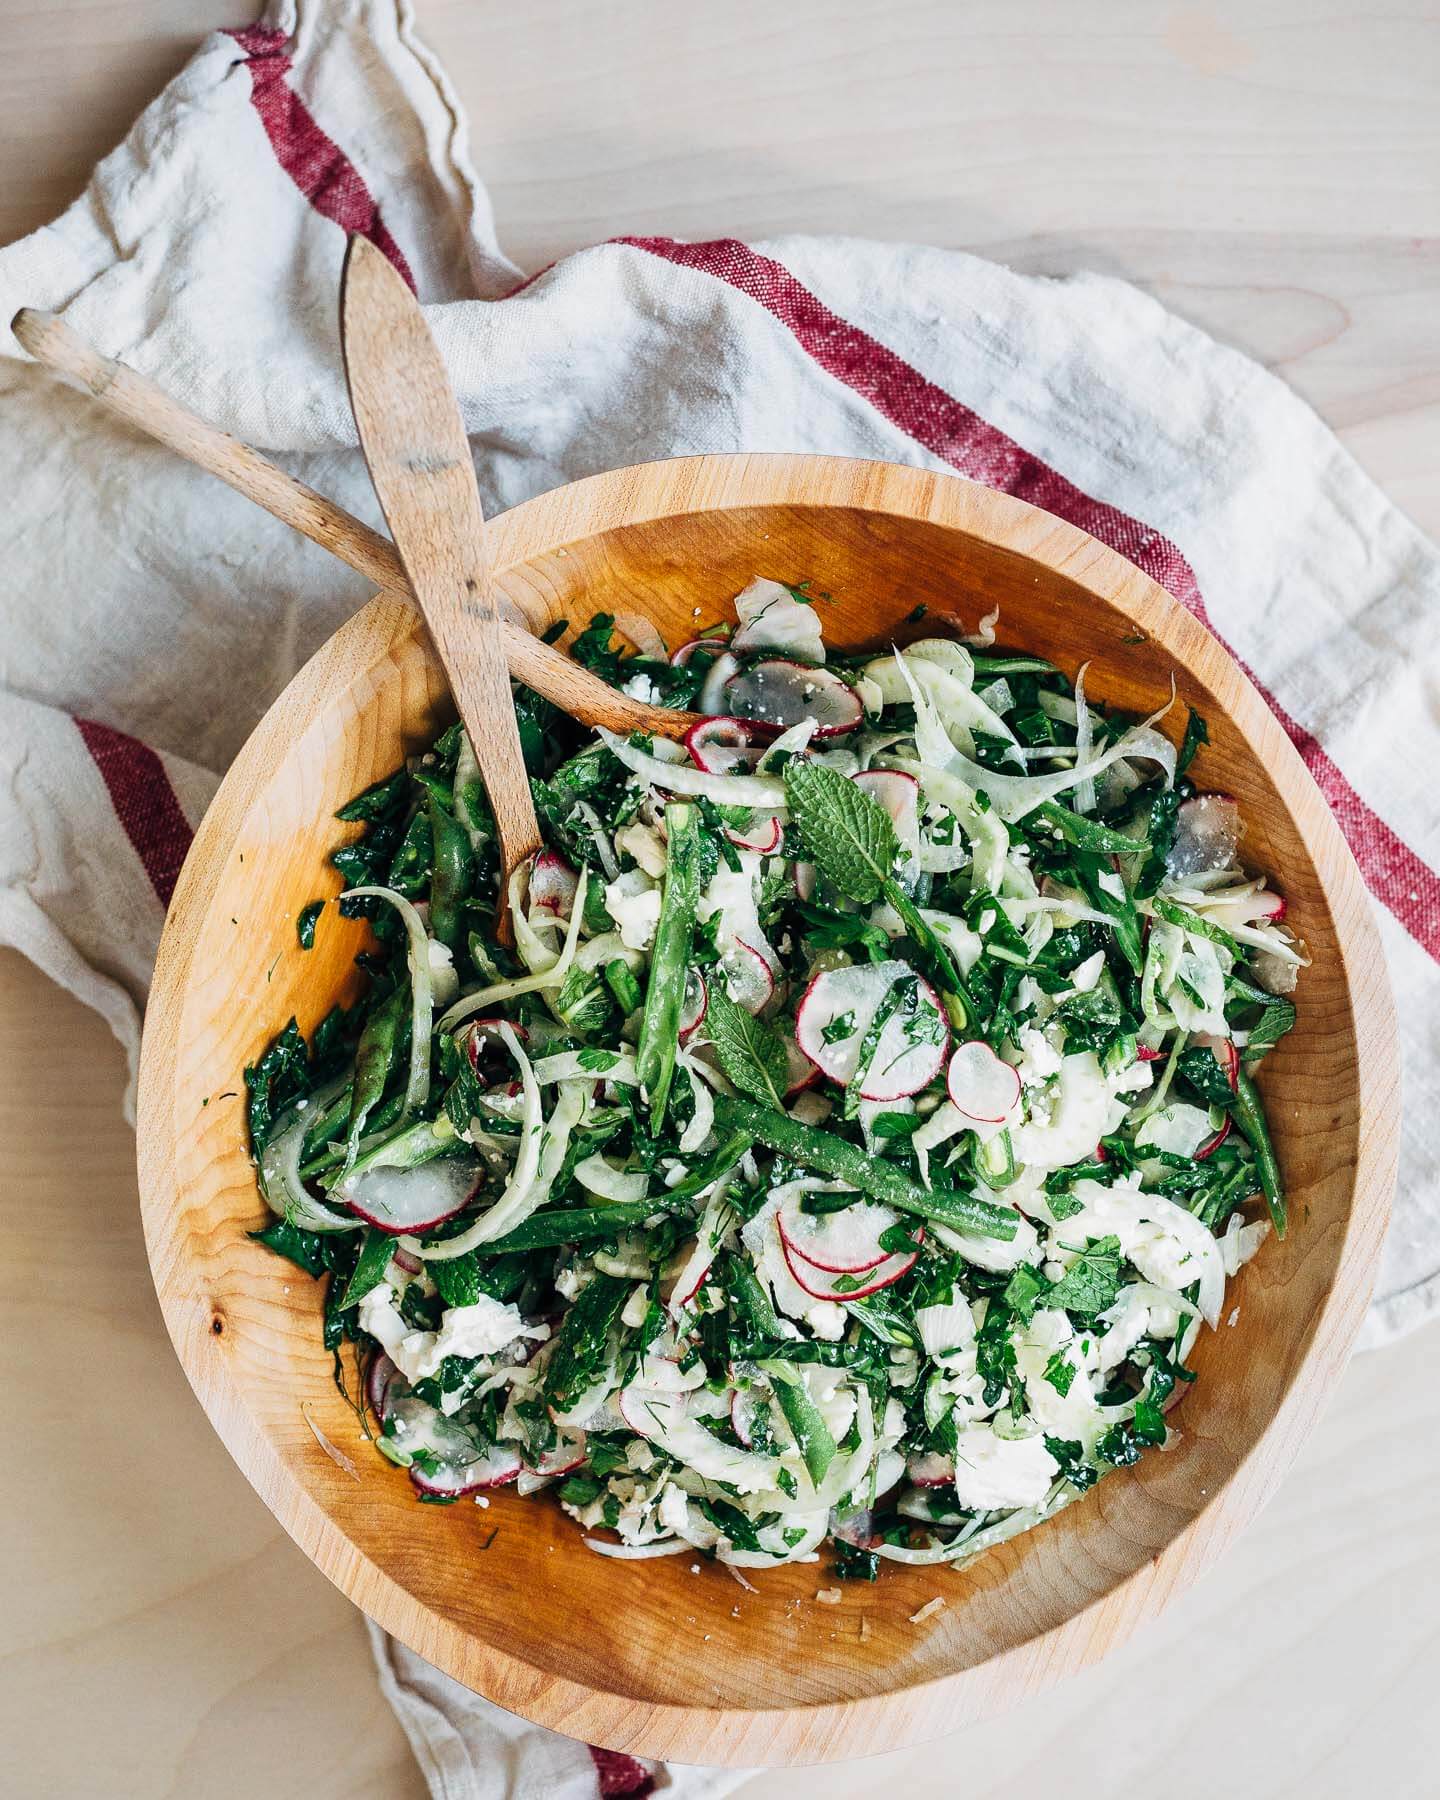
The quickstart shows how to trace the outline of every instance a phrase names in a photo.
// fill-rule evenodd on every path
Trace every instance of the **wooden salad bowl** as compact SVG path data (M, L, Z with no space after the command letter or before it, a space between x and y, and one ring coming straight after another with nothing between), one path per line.
M1380 944L1358 871L1322 798L1275 718L1224 649L1146 575L1081 531L1036 508L957 478L875 463L811 456L709 456L626 469L584 480L521 505L489 526L497 584L537 627L606 612L649 616L672 646L719 617L754 574L814 583L831 645L870 646L974 626L998 604L1000 643L1049 656L1070 675L1089 660L1091 696L1140 713L1164 703L1173 681L1210 724L1194 777L1237 796L1247 826L1244 859L1273 878L1314 958L1299 982L1299 1021L1259 1077L1290 1195L1291 1232L1267 1243L1230 1288L1231 1327L1202 1335L1174 1449L1111 1475L1069 1510L959 1572L885 1564L875 1585L846 1583L838 1605L815 1601L835 1581L825 1562L754 1573L754 1595L703 1557L620 1563L594 1556L552 1499L495 1491L488 1506L427 1507L362 1438L320 1341L321 1287L246 1238L266 1217L247 1150L241 1072L293 1012L307 1033L337 998L354 996L364 926L325 912L311 953L299 949L294 921L305 902L340 890L326 857L346 835L335 809L434 737L452 715L444 680L410 607L381 593L309 660L262 720L222 784L181 873L161 944L143 1040L138 1134L143 1220L161 1308L191 1385L241 1469L301 1548L367 1615L454 1677L524 1717L615 1750L704 1764L804 1763L873 1753L955 1729L1099 1658L1209 1567L1277 1486L1338 1379L1372 1291L1397 1157L1398 1081L1395 1028ZM354 1474L327 1455L312 1426L354 1463ZM946 1606L915 1625L910 1617L939 1595Z

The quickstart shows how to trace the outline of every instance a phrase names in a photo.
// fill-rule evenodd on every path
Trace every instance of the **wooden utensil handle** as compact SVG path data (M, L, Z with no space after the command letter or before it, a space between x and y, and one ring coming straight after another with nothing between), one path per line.
M15 315L11 328L19 343L39 362L79 382L107 408L221 480L385 589L408 594L410 588L394 546L380 533L170 397L159 386L121 362L99 352L55 314L25 308Z
M56 314L25 307L12 320L12 334L36 361L78 382L106 408L213 475L381 587L414 603L410 585L393 544L382 534L170 397L155 382L94 348ZM640 730L680 738L699 716L656 708L621 695L558 650L534 637L511 613L501 621L507 663L514 677L584 722L622 732Z

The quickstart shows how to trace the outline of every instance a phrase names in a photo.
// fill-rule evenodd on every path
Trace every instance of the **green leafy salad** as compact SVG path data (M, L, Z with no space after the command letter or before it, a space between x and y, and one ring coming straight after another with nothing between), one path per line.
M496 948L497 852L478 765L459 727L341 811L360 831L331 858L347 884L338 911L371 921L367 992L304 1040L293 1019L246 1076L259 1183L276 1219L258 1237L327 1283L324 1343L355 1346L361 1426L431 1505L511 1484L552 1491L595 1551L624 1559L702 1552L742 1569L831 1555L840 1574L873 1579L882 1560L956 1564L1048 1517L1148 1448L1163 1448L1200 1328L1221 1322L1227 1280L1285 1220L1285 1196L1253 1075L1295 1017L1289 994L1306 959L1277 894L1241 866L1239 809L1187 775L1206 726L1117 716L1042 658L927 637L879 655L826 655L823 598L760 579L736 599L737 624L709 630L671 655L621 652L603 616L574 640L572 654L635 697L704 715L683 740L589 734L530 693L514 696L547 847L510 882L515 951ZM297 922L302 946L328 928L317 902Z

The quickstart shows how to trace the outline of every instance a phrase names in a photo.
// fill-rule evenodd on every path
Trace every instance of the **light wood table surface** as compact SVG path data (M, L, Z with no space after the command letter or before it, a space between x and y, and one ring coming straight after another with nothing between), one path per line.
M1173 5L1156 0L908 0L678 6L671 1L420 0L421 25L471 111L473 148L512 257L529 269L576 245L622 232L758 236L808 228L957 245L1047 273L1087 267L1123 274L1284 374L1419 523L1440 532L1440 107L1440 19L1431 0ZM141 1243L120 1055L101 1024L12 955L0 955L0 1373L8 1403L0 1505L8 1529L0 1565L0 1793L17 1798L412 1800L425 1786L377 1690L359 1618L275 1526L211 1434L174 1361L154 1302ZM1372 1791L1403 1799L1440 1794L1440 1403L1440 1326L1358 1361L1292 1477L1223 1566L1126 1650L1048 1697L941 1745L800 1778L816 1800L900 1789L918 1796L1120 1798L1152 1785L1171 1800L1341 1800ZM79 193L86 171L210 26L245 23L246 0L0 0L0 242L34 228ZM746 1790L753 1800L795 1793L795 1776L763 1775Z

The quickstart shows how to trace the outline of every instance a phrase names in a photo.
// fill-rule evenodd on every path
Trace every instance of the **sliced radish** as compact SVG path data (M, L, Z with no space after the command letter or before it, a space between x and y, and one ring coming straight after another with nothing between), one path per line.
M512 1023L497 1016L477 1019L469 1022L466 1028L465 1047L472 1069L479 1075L482 1055L489 1048L498 1045L509 1067L513 1066L499 1036L499 1027L508 1025L522 1045L530 1040L527 1026Z
M412 1234L429 1229L456 1215L477 1192L486 1172L478 1159L468 1156L440 1158L410 1169L373 1167L346 1179L337 1190L337 1196L356 1215L381 1231L398 1234Z
M396 1266L409 1275L414 1276L420 1274L423 1268L423 1261L405 1250L397 1247L393 1252L393 1260Z
M784 1097L789 1100L811 1086L820 1079L822 1071L800 1049L796 1041L787 1034L784 1039L787 1062L787 1085Z
M737 938L721 955L720 963L729 997L745 1011L756 1015L768 1004L775 991L775 975L763 951Z
M370 1383L372 1398L379 1386L380 1400L376 1410L387 1427L387 1440L408 1456L422 1451L427 1461L435 1464L428 1472L412 1465L409 1470L412 1483L424 1493L455 1496L503 1484L516 1478L522 1465L518 1453L510 1446L495 1445L478 1454L472 1437L458 1421L449 1419L417 1396L392 1362L388 1371L371 1372Z
M884 809L894 823L902 848L913 857L919 852L919 805L920 785L917 777L898 771L874 769L859 772L851 777L855 784Z
M706 718L686 731L683 741L697 767L710 774L729 775L752 770L762 754L762 747L753 742L753 731L749 723L741 719L720 715Z
M951 1058L947 1079L947 1088L951 1102L968 1120L984 1124L1001 1124L1012 1114L1020 1099L1021 1085L1019 1071L1003 1061L983 1040L971 1040L958 1046Z
M726 711L725 692L726 684L739 668L739 660L728 649L721 652L706 675L697 698L695 710L707 715L721 715Z
M1241 832L1240 811L1234 799L1224 794L1206 793L1197 795L1183 802L1178 809L1176 834L1166 859L1167 872L1174 878L1232 868L1235 863Z
M915 1486L925 1488L939 1488L953 1484L956 1472L954 1457L936 1452L912 1455L907 1459L906 1472L909 1479Z
M546 849L537 854L531 869L528 891L528 902L531 909L549 913L557 917L568 917L578 888L578 876L575 870L554 851Z
M509 1445L495 1445L477 1459L463 1462L444 1461L428 1472L412 1464L408 1472L415 1487L424 1494L455 1497L502 1486L516 1480L523 1468L519 1454Z
M815 738L826 738L854 730L863 720L863 705L857 693L835 673L806 664L780 659L765 659L730 677L725 685L726 700L734 715L751 723L752 729L770 736L806 720L815 720Z
M368 1368L366 1382L368 1399L377 1417L384 1417L386 1393L391 1382L399 1373L396 1365L387 1354L382 1352L374 1355Z
M1231 1133L1232 1125L1232 1118L1227 1114L1219 1130L1203 1145L1194 1151L1194 1160L1206 1160L1224 1143Z
M780 820L777 815L754 811L748 824L744 828L726 827L726 836L735 846L766 855L773 854L780 848L783 832Z
M570 1472L584 1463L587 1455L585 1432L568 1426L559 1431L556 1443L533 1462L526 1461L525 1465L533 1474L548 1478L554 1478Z
M667 1298L667 1305L673 1317L678 1318L680 1312L694 1301L713 1265L715 1248L707 1241L702 1248L701 1238L692 1239L688 1255Z
M861 1098L883 1100L904 1098L922 1089L942 1068L949 1040L948 1026L935 991L906 964L897 960L874 964L844 966L815 975L796 1007L796 1036L801 1051L830 1078L845 1086L855 1075L864 1038L880 1006L897 982L912 977L918 982L916 1005L911 1009L897 1008L885 1025L863 1080Z
M681 1043L688 1042L702 1023L708 1009L709 994L708 985L703 974L698 968L692 966L687 968L685 985L680 1012L678 1034Z
M748 1449L754 1448L754 1428L762 1412L767 1412L769 1408L750 1391L737 1388L732 1391L730 1401L730 1415L732 1427L741 1444Z
M891 1285L910 1272L918 1257L918 1251L889 1255L878 1265L858 1275L824 1271L792 1252L782 1230L779 1240L787 1267L794 1280L805 1293L815 1299L840 1303L861 1299Z
M878 1267L888 1256L878 1239L898 1221L898 1215L884 1205L861 1200L838 1211L816 1214L803 1211L804 1194L796 1183L777 1213L779 1231L786 1248L796 1257L824 1273L861 1273Z
M1198 1034L1193 1041L1193 1047L1210 1049L1220 1064L1231 1092L1237 1091L1240 1068L1239 1050L1233 1040L1213 1034Z
M875 1511L869 1508L863 1508L841 1520L835 1520L832 1514L831 1531L833 1537L860 1549L870 1549L883 1540L877 1530L877 1516Z
M671 655L669 660L675 668L685 668L696 653L704 652L716 657L728 650L728 640L722 637L699 637L679 646Z
M1167 1059L1167 1054L1164 1050L1143 1046L1137 1046L1137 1059L1145 1063L1162 1062Z

